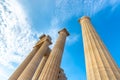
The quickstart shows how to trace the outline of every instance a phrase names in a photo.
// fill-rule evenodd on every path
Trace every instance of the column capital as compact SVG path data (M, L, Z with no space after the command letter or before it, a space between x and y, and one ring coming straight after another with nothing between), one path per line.
M42 35L39 37L40 39L36 44L34 47L40 46L44 43L43 42L47 41L51 44L52 44L51 39L52 38L48 35L42 34L44 35Z
M83 42L84 48L85 57L86 65L87 79L90 80L97 80L95 79L100 80L119 80L120 78L120 72L118 71L118 67L117 65L112 58L109 52L105 46L103 42L100 38L96 31L95 30L91 22L90 23L90 18L86 16L85 16L83 17L79 20L79 21L81 25L82 29Z
M84 16L82 17L77 21L81 23L86 20L90 21L90 17L86 16Z
M38 38L41 39L45 37L47 36L44 34L43 34Z
M58 74L60 70L60 66L63 53L65 44L66 38L69 34L65 28L60 31L59 32L60 35L59 36L52 50L46 63L40 75L38 80L58 80ZM62 78L61 80L63 80Z
M68 37L70 35L66 28L64 28L58 32L60 34L62 32L67 34Z
M46 36L44 41L48 41L51 45L52 44L51 39L52 38L48 35Z

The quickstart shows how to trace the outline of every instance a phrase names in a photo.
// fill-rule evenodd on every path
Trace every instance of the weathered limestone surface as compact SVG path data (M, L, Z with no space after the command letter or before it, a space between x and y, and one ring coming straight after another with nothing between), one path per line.
M42 58L45 54L48 49L48 47L51 43L51 38L49 36L45 36L41 41L40 43L36 43L38 44L42 44L41 47L37 52L30 62L27 66L19 77L18 80L31 80L34 74L36 69L40 62Z
M79 21L81 25L83 38L84 47L85 57L86 64L87 78L89 80L119 80L120 78L120 73L116 64L110 55L110 54L103 43L95 30L92 25L90 21L89 17L83 16L85 17L82 17Z
M20 75L29 63L36 53L40 47L42 45L37 44L38 43L42 41L40 40L39 40L33 48L33 49L30 53L20 65L16 70L10 77L9 80L17 80ZM42 37L44 36L46 35L42 35Z
M43 57L36 70L32 79L33 80L38 80L39 77L46 62L48 58L51 51L49 48L47 52Z
M66 29L64 29L59 32L59 36L54 47L53 48L47 61L44 67L38 80L57 80L58 78L59 69L60 65L63 52L66 38L69 34Z

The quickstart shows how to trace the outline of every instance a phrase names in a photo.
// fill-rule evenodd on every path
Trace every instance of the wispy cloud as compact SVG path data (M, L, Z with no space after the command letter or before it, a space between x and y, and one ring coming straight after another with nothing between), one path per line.
M3 80L7 80L8 75L5 70L0 67L0 79Z
M77 1L71 0L58 0L60 1L56 1L56 12L55 13L57 18L58 16L59 20L65 20L71 18L73 16L81 16L86 15L90 16L94 15L99 11L103 9L108 6L112 6L113 7L118 3L120 3L120 1L118 0L108 0L110 1L102 0L75 0Z
M32 48L32 47L36 41L36 38L33 37L38 34L38 38L42 33L38 33L31 30L31 25L28 23L27 18L27 17L19 4L14 0L1 0L0 3L0 65L2 65L11 69L13 69L16 67L13 65L17 64L21 64L20 63L30 51ZM49 34L52 38L53 41L52 41L54 44L58 36L58 33L57 33L61 28L60 24L73 17L74 16L78 17L81 16L86 15L90 15L90 16L94 15L101 10L107 6L110 5L113 6L113 11L115 8L115 4L120 2L119 0L111 0L107 1L103 0L82 0L60 0L55 2L55 12L54 16L51 21L51 27L45 32L43 33ZM68 39L68 44L71 45L78 41L79 35L73 33ZM1 78L1 77L5 77L6 71L1 68L0 69L0 80ZM47 11L47 8L45 8L45 11ZM47 6L42 6L45 7ZM106 5L107 3L108 5Z
M83 4L84 10L84 15L92 16L96 14L96 13L109 6L113 7L118 3L120 2L119 0L108 0L110 1L102 0L84 0L84 6Z
M82 14L83 9L82 6L84 5L80 5L84 2L81 0L75 0L77 1L71 0L58 0L60 1L56 1L56 7L55 14L58 19L59 17L59 20L64 21L74 16L79 16L77 15Z
M22 10L20 5L14 0L3 0L1 1L0 2L0 65L4 66L10 69L14 69L16 66L14 65L18 65L23 59L28 54L32 48L33 44L37 41L36 40L34 37L35 33L32 31L30 26L26 19L27 18L23 10ZM8 72L4 72L6 70L2 69L4 70L0 70L1 71L3 72L1 72L0 73L0 78L7 77L4 75Z
M120 1L116 0L111 0L107 1L103 0L75 0L77 1L71 0L58 0L60 1L56 1L55 6L56 6L55 10L55 14L52 20L51 21L51 29L50 29L51 31L49 32L59 30L61 26L58 26L62 23L63 23L74 16L78 17L81 16L85 15L89 16L93 16L94 15L101 10L108 6L112 6L113 7L113 11L117 2L118 4ZM79 37L80 36L76 34L74 37L72 36L68 39L68 43L69 41L72 45L75 41L77 41ZM57 35L55 38L56 33L52 34L50 33L53 37L54 35L54 39L58 38L57 37ZM72 37L74 39L69 39Z
M35 32L31 30L31 25L28 23L26 14L25 13L22 9L22 7L16 2L18 1L12 0L5 0L0 2L0 27L1 25L0 30L0 65L6 67L7 69L8 67L10 71L13 71L16 67L19 63L20 64L27 54L31 51L32 47L37 40L37 39L33 37L35 36L39 37L42 33ZM55 43L55 42L58 37L58 33L57 33L60 29L60 27L58 27L59 22L58 19L54 18L51 22L50 28L44 32L43 33L50 35L52 38L52 42ZM2 73L1 71L0 79L1 79L4 77L8 78L10 76L10 74L8 74L9 76L5 76L5 74L8 72L4 69L6 68L2 68ZM54 44L50 47L52 48Z
M68 38L66 42L67 42L68 46L69 45L75 44L78 40L79 42L80 35L76 34L71 34Z
M64 27L62 27L61 28L60 23L58 19L53 19L51 23L51 27L47 30L46 30L45 34L46 34L50 35L52 39L52 43L53 43L51 47L51 49L54 45L58 37L59 36L58 31L62 30ZM67 45L71 46L72 45L76 43L74 42L77 42L79 37L81 36L79 34L71 33L73 34L69 34L71 35L67 37L67 42L66 40L67 44ZM69 32L69 31L68 30L68 32Z

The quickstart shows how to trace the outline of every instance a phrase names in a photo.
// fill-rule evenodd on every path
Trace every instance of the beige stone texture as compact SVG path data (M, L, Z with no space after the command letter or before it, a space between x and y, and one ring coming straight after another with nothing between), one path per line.
M37 44L40 43L43 37L47 36L43 34L40 38L41 40L39 40L33 48L33 49L30 53L20 65L16 70L10 77L9 80L17 80L17 79L26 67L36 53L42 44Z
M66 39L66 38L69 34L66 29L64 29L59 32L59 36L52 50L46 63L44 67L38 80L57 80L58 78L59 68L60 66L63 53L65 43Z
M16 70L10 77L9 80L16 80L20 75L28 64L31 60L39 48L40 47L34 47L32 51L23 62Z
M118 69L118 67L110 55L110 54L100 38L95 30L92 25L90 21L90 18L86 16L82 17L79 21L81 25L83 39L84 47L85 57L87 76L87 80L119 80L120 78L120 73Z
M39 77L46 62L48 58L51 51L49 48L46 54L45 54L38 66L36 70L32 79L33 80L38 80Z
M38 42L36 45L40 44L38 45L42 44L40 48L36 53L35 55L29 63L22 73L18 78L17 80L31 80L40 62L43 56L44 56L48 49L48 47L51 43L51 38L49 36L45 36L45 37L41 39L41 42Z

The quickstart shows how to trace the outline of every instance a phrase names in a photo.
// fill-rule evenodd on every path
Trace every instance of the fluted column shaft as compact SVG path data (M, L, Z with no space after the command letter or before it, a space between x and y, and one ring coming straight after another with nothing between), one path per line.
M39 77L42 71L43 67L44 67L47 60L49 56L51 50L49 48L46 54L42 59L37 68L33 76L32 80L38 80Z
M94 29L91 23L90 24L90 19L87 17L83 17L82 19L81 17L80 24L81 22L82 32L84 45L85 57L86 63L87 79L90 80L119 80L120 78L120 74L118 70L118 68L116 64L113 60L108 51L105 47L101 40Z
M48 47L50 44L51 43L47 40L45 41L44 42L41 47L37 52L34 57L30 62L23 72L22 73L18 79L19 80L28 80L32 79L34 73L39 63L46 52L48 48Z
M59 69L60 65L63 52L65 42L66 38L67 34L68 35L66 31L66 30L65 28L62 32L62 29L59 33L59 36L54 47L53 48L47 61L40 76L38 80L57 80L58 78Z
M116 79L120 79L120 72L118 72L118 67L117 64L114 61L108 50L107 49L101 40L100 40L100 37L97 34L94 34L95 33L97 32L94 30L94 28L92 28L93 32L95 38L96 37L99 40L97 41L99 44L98 44L100 49L104 49L102 50L104 54L105 53L105 55L101 55L101 57L103 57L103 62L104 62L104 64L107 64L106 62L108 62L108 65L110 68L107 68L107 65L104 66L106 67L106 71L108 71L109 74L108 74L109 78L113 79L111 77L112 77L111 74L113 73L116 78ZM106 57L105 57L106 56ZM107 59L107 60L106 59ZM111 69L110 68L111 68ZM109 69L110 69L110 70ZM111 72L112 71L112 72Z
M17 80L17 79L23 71L28 64L31 60L37 51L38 51L39 47L40 46L35 46L31 52L22 63L16 70L9 79L10 80Z

